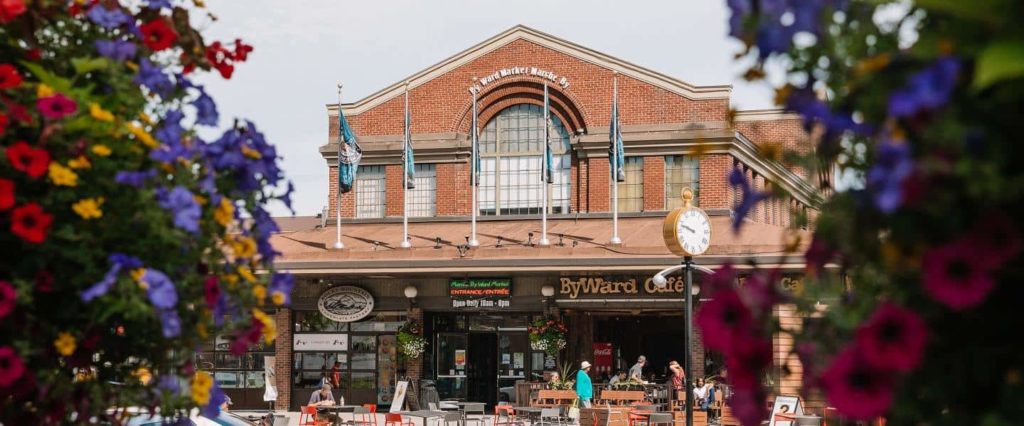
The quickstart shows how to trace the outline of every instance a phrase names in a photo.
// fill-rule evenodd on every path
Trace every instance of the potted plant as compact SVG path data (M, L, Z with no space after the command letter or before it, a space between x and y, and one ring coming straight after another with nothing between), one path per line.
M531 348L535 350L543 351L549 355L556 356L559 350L563 349L566 345L566 336L567 328L562 322L555 319L543 319L535 321L528 329Z
M397 349L400 355L408 359L417 359L424 353L426 346L426 340L422 335L422 327L420 323L414 320L407 320L398 331L397 335L398 347Z

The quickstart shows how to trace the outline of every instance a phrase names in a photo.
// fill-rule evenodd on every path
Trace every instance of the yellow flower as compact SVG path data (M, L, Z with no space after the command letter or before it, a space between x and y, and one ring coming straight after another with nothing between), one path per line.
M225 227L234 219L234 206L230 200L226 197L222 197L219 205L214 212L214 218L216 222Z
M241 151L246 157L253 159L258 159L256 160L263 158L260 152L248 147L242 144Z
M76 351L76 340L69 332L60 332L54 343L57 352L63 356L70 356Z
M130 274L134 280L142 284L142 279L144 275L146 269L142 268L137 268L130 271Z
M210 396L209 391L213 384L213 380L209 373L202 371L197 371L194 375L190 387L192 400L199 405L206 405L209 401Z
M76 173L70 169L63 166L56 162L51 162L49 166L49 179L56 185L73 187L77 185L77 179L78 177Z
M153 124L153 120L151 118L148 114L144 112L140 112L139 114L139 118L144 122L148 124Z
M77 158L69 160L68 164L70 168L75 169L87 169L91 167L91 163L87 157L83 155L77 156Z
M204 339L208 337L208 331L205 324L203 323L199 323L196 328L197 328L197 333L200 338Z
M148 369L144 367L140 367L133 372L133 376L137 378L142 385L148 385L152 379L152 374Z
M276 339L276 324L271 317L259 309L255 308L252 311L253 317L262 323L263 327L262 332L265 342L270 343Z
M135 63L131 61L125 61L125 66L130 70L134 72L138 71L138 65Z
M109 156L112 152L110 148L105 145L97 144L92 147L92 152L98 156L105 157Z
M205 197L198 195L194 195L193 197L197 204L201 205L205 205L207 204L207 200Z
M109 111L103 109L99 104L95 103L90 103L90 115L97 120L107 122L113 122L114 118L113 114Z
M227 274L223 276L223 280L228 284L230 288L234 288L235 285L237 285L239 279L238 275L234 274Z
M272 294L272 300L274 304L279 306L284 304L286 300L286 296L283 292L279 291L274 291Z
M250 258L256 254L257 245L254 239L246 236L241 237L234 237L230 245L235 255L240 258Z
M127 127L130 133L135 136L135 138L148 147L155 148L159 146L159 144L143 127L136 123L130 123Z
M37 98L44 98L52 96L56 93L52 88L45 84L40 83L37 88Z
M240 266L237 270L238 275L248 281L254 283L258 281L249 268L245 266Z
M267 290L265 286L257 284L252 289L252 294L256 297L261 305L265 299L267 295Z
M72 208L74 212L84 219L97 219L101 217L103 213L101 207L105 200L102 196L95 198L89 198L83 199L73 204Z

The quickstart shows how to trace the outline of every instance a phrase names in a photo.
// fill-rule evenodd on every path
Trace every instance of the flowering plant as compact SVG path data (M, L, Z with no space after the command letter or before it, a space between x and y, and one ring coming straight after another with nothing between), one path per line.
M776 101L801 117L809 138L790 152L770 143L761 146L762 152L818 177L822 197L817 218L799 215L792 228L809 226L814 232L809 241L792 238L789 252L806 260L805 293L791 296L777 293L777 271L755 271L740 289L735 286L736 270L724 267L712 277L711 300L700 307L697 318L706 347L725 353L734 411L745 425L760 424L767 391L756 377L772 368L772 337L783 333L795 338L791 356L802 363L804 390L820 389L840 415L860 421L885 416L891 424L1018 424L1024 421L1021 370L1024 358L1017 342L1003 332L1024 326L1018 303L1024 295L1021 285L1022 221L1024 177L1017 134L1024 91L1024 43L1013 23L1024 17L1024 10L1012 2L923 0L911 2L729 0L731 34L743 42L752 66L745 75L750 80L764 79L769 59L785 73ZM756 191L740 171L728 182L741 193L734 229L740 230L744 215L761 202L786 194ZM797 329L774 322L772 311L790 311L795 317L820 318Z
M276 254L268 239L277 229L266 208L274 200L290 203L276 152L251 122L238 121L210 141L196 131L212 132L221 121L213 98L191 76L212 68L228 79L235 64L245 61L252 48L241 41L207 43L191 23L202 2L191 5L182 0L105 1L4 0L0 2L0 223L0 392L0 424L61 424L97 419L117 423L125 406L156 407L168 419L199 406L207 416L215 414L225 397L211 374L193 369L193 351L212 335L231 335L231 351L240 355L253 343L274 341L276 322L261 307L288 304L293 277L273 272L271 265Z
M425 352L427 340L422 336L422 327L420 323L414 320L408 320L398 331L397 338L398 346L398 350L400 354L408 359L418 359Z
M555 319L540 319L531 324L528 328L531 349L539 351L543 351L552 356L557 355L559 351L565 347L567 343L565 335L567 331L566 326L561 322Z

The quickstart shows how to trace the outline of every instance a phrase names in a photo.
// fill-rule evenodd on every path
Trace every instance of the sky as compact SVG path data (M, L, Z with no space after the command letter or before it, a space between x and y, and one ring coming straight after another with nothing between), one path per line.
M199 20L207 41L241 39L255 47L247 62L238 65L228 82L214 74L200 79L217 102L222 124L229 125L233 118L251 119L276 146L287 178L294 182L293 206L296 215L316 215L327 203L327 166L317 149L327 142L326 104L337 102L337 83L344 83L344 103L357 101L519 23L696 85L732 84L734 109L772 108L773 91L766 83L749 84L740 78L743 67L733 59L742 45L727 36L728 11L723 0L546 0L491 1L449 0L206 0L206 5L218 20ZM291 215L282 205L271 207L275 216Z

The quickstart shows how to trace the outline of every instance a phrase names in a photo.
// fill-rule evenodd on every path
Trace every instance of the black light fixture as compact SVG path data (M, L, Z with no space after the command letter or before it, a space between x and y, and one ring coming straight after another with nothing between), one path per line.
M558 246L563 246L565 245L563 240L564 236L564 234L560 233L558 235L559 239Z
M372 250L376 251L378 248L380 244L380 242L378 241L373 241L373 245Z
M529 232L528 235L528 240L527 245L532 247L533 246L532 239L534 235L534 233L533 232Z
M441 238L439 237L435 237L435 244L434 248L436 249L440 249L441 247Z
M498 248L502 247L503 236L498 236L497 239L496 247Z
M572 247L576 247L578 245L578 241L577 240L573 240L572 243Z

